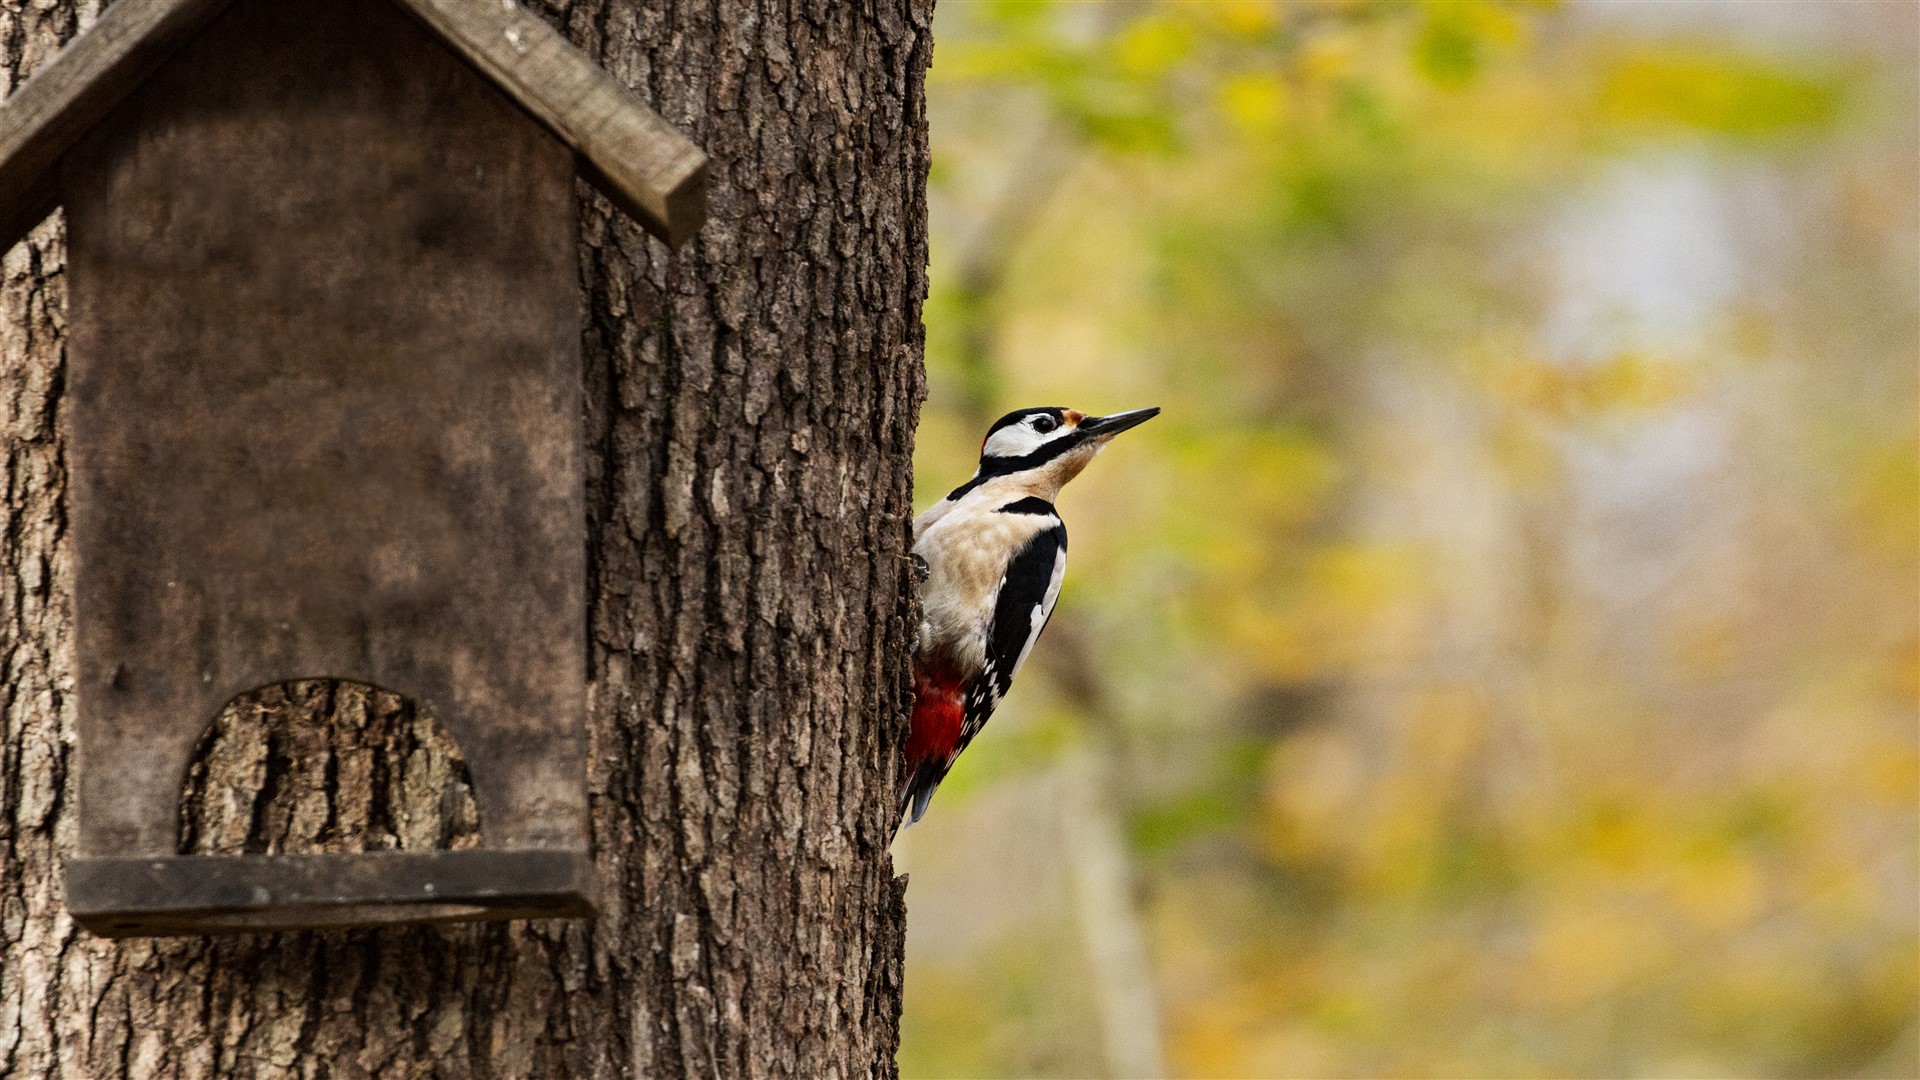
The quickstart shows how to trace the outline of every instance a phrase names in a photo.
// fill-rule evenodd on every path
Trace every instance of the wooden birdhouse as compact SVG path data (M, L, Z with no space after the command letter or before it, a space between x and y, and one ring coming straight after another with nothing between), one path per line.
M67 207L71 530L75 561L79 842L66 874L69 909L85 927L114 936L452 919L590 915L593 889L585 789L586 568L575 178L579 174L670 244L692 235L703 217L705 156L548 26L509 0L122 0L0 107L0 250L9 247L58 204ZM478 850L295 856L180 856L177 834L182 783L198 740L225 703L254 688L301 678L357 679L429 705L459 744L473 783L482 843Z

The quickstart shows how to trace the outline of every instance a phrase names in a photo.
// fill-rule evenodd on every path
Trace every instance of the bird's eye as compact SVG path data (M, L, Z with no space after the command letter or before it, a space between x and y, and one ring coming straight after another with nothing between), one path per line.
M1058 428L1060 422L1048 415L1041 415L1032 421L1033 430L1041 434L1047 434Z

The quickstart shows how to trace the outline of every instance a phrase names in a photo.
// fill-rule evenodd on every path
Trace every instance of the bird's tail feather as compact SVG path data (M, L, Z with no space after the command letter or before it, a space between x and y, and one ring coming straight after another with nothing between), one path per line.
M909 782L903 789L900 799L901 812L905 817L905 825L915 824L925 814L934 792L944 778L945 770L938 767L938 763L931 761L922 762L914 771Z

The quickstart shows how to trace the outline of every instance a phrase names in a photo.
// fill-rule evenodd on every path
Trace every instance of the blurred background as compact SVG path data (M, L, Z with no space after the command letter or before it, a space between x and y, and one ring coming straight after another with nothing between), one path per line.
M1073 550L1060 608L1014 693L895 852L912 879L903 1072L910 1077L1915 1077L1920 1069L1920 109L1920 7L1910 2L1590 3L940 2L932 78L934 283L927 311L931 388L917 457L921 507L967 478L990 419L1015 406L1166 410L1118 443L1060 498Z

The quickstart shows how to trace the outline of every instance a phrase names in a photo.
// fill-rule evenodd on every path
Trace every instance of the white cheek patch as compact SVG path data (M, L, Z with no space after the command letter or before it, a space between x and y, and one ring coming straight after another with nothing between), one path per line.
M1041 437L1025 424L1014 424L996 431L986 442L983 451L984 456L999 457L1021 457L1039 447L1042 441Z

